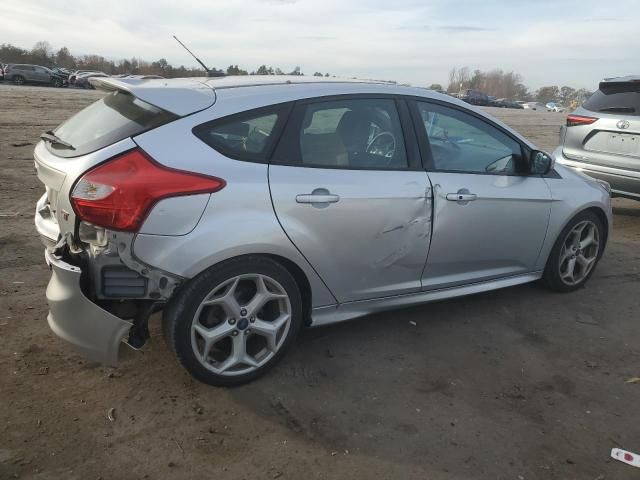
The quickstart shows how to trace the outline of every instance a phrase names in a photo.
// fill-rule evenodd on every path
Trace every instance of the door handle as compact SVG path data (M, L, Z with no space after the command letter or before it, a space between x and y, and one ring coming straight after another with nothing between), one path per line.
M456 201L461 203L465 203L471 201L477 200L477 195L470 193L468 189L461 189L454 193L450 193L446 195L446 199L450 201Z
M329 193L331 192L324 188L318 188L313 190L311 194L300 194L296 196L296 202L304 204L324 204L335 203L339 201L340 197L337 195Z
M305 204L322 203L334 203L338 202L340 198L338 195L330 194L300 194L296 196L296 202Z

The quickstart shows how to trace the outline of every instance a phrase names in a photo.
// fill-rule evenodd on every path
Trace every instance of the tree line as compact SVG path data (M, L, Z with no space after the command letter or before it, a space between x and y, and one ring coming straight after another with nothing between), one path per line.
M522 75L512 71L506 72L500 69L496 69L485 72L477 69L472 72L468 67L455 67L450 70L447 92L452 93L463 92L468 89L478 90L489 95L499 98L506 98L525 101L535 101L545 104L551 102L559 103L568 106L574 103L580 105L593 93L585 88L577 89L570 86L544 86L535 91L530 91L523 83ZM439 87L443 88L439 85L431 85Z
M182 65L173 67L165 58L150 62L140 58L122 59L116 61L107 59L99 55L73 55L67 47L62 47L55 51L47 41L39 41L29 50L4 43L0 45L0 63L15 63L35 64L50 67L55 66L72 70L98 70L110 75L125 74L148 75L158 75L168 78L203 76L203 70L199 68L188 68ZM250 71L241 68L237 65L231 65L225 70L212 68L213 71L230 75L305 75L297 65L292 71L286 72L279 68L265 65L261 65L257 69ZM313 76L323 76L330 77L329 73L314 72Z
M203 76L203 69L172 65L164 58L151 62L138 58L110 60L98 55L73 55L66 46L55 51L47 41L39 41L29 50L4 43L0 45L0 63L23 63L62 67L72 70L98 70L110 75L125 74L159 75L167 78ZM468 89L474 89L499 98L506 98L525 101L537 101L543 103L554 102L569 106L574 103L579 106L593 93L585 89L578 89L568 86L545 86L535 91L531 91L524 85L522 76L515 72L496 69L485 72L477 69L473 71L466 67L453 67L449 73L446 91L450 93L463 92ZM238 64L228 66L225 70L213 68L217 72L232 75L304 75L299 65L288 73L277 67L262 65L251 71L241 68ZM436 90L444 90L441 84L432 84L429 88ZM316 71L313 76L329 77L330 74Z

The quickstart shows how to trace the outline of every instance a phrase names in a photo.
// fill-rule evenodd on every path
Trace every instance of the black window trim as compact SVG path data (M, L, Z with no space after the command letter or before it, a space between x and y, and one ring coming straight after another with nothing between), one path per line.
M513 173L495 172L482 172L455 170L448 170L436 169L435 167L427 134L421 120L418 103L423 103L432 104L458 111L473 117L488 124L516 142L520 146L521 154L521 168L528 166L531 149L518 138L498 124L483 116L471 110L455 104L426 97L412 96L407 98L417 137L424 168L427 172L467 174L476 175L508 176L527 177L544 177L544 175L528 172L530 171L517 171Z
M206 145L227 158L250 163L268 164L272 156L286 126L295 102L289 101L281 103L274 104L242 111L214 119L195 126L191 130L192 134ZM247 155L217 145L215 146L206 141L204 135L200 134L200 130L207 130L223 124L252 119L273 114L277 114L277 118L276 122L268 138L264 151L258 154L247 152Z
M321 96L297 100L290 115L286 126L270 159L270 164L282 166L353 171L424 171L421 160L413 123L405 100L402 95L394 94L364 93L344 94ZM361 100L385 99L393 101L399 118L405 149L408 167L399 168L342 166L318 165L307 165L287 159L300 157L299 146L299 134L307 105L317 103L326 103L338 101Z

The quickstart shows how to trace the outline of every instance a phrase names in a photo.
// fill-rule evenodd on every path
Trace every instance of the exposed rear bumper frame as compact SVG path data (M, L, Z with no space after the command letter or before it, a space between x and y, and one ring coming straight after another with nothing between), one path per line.
M85 296L81 288L81 269L66 262L61 258L45 250L45 258L52 271L52 275L46 290L46 296L50 311L47 318L50 328L60 337L70 343L89 359L107 365L113 365L117 362L120 349L126 343L122 343L133 324L110 313L94 303Z

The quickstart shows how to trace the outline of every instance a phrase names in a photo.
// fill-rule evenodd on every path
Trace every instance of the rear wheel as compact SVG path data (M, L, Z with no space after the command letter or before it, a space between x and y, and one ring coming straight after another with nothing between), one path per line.
M172 301L163 318L165 338L184 367L198 380L215 386L229 386L248 382L268 371L282 356L294 340L302 323L302 306L300 293L294 279L284 267L269 259L261 257L244 257L231 260L211 268L189 282Z
M546 265L543 279L546 285L553 290L564 292L572 291L584 285L593 273L601 255L604 244L604 225L598 216L590 211L585 211L573 218L560 234L552 250Z
M19 75L14 75L12 78L13 83L16 85L24 85L25 81L25 79L23 76Z

